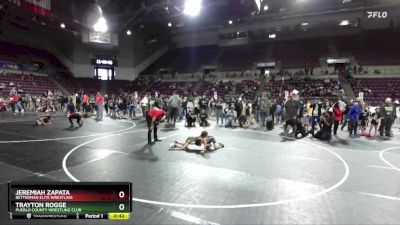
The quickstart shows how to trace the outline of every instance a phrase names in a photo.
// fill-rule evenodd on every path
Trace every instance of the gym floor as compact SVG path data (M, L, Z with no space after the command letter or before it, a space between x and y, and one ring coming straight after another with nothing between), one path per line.
M27 113L14 117L8 113L0 113L0 224L27 224L27 221L10 220L7 211L7 182L12 181L132 181L134 197L132 219L118 224L400 224L400 138L399 128L394 128L394 137L389 139L377 137L349 139L347 133L342 132L328 143L308 137L301 140L295 140L278 135L282 130L279 125L272 131L245 129L232 129L217 127L214 123L206 130L226 147L203 155L194 152L170 151L169 144L174 141L185 141L187 136L199 135L203 128L184 128L182 121L173 129L160 125L159 134L163 141L147 146L147 128L144 120L114 120L107 118L97 123L94 119L85 119L82 128L70 128L65 115L57 115L50 127L34 127L35 114ZM114 224L117 222L79 220L33 221L28 224Z

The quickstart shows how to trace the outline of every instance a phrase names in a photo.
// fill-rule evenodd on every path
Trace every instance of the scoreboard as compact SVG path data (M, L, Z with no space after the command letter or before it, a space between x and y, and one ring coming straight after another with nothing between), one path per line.
M8 209L11 219L91 219L128 220L132 211L132 184L128 182L108 182L104 183L92 182L68 183L35 183L11 182L9 184Z

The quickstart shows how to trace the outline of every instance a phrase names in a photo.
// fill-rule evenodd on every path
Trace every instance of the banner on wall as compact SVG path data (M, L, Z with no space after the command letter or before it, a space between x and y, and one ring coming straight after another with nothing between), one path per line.
M51 16L51 0L24 0L24 7L30 11L31 11L34 13L46 16Z
M346 58L339 58L335 59L331 58L328 58L327 61L328 64L343 64L350 63L350 59Z
M23 71L36 72L40 71L39 70L39 66L38 65L24 64L22 66Z
M4 61L0 61L0 68L7 69L11 69L16 70L20 69L17 63L13 62Z
M7 0L10 2L18 6L21 6L32 12L36 14L39 14L45 16L51 16L51 0Z

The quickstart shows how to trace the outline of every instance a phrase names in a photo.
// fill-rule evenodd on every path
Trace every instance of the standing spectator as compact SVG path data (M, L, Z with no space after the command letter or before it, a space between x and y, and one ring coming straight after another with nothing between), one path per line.
M354 103L352 107L350 109L348 113L349 125L349 136L352 137L356 137L357 135L358 122L361 111L361 108L359 104L359 99L357 99Z
M174 91L172 96L169 99L170 113L171 123L173 120L173 125L175 126L176 121L178 114L178 110L181 105L182 101L181 99L176 92L177 91Z
M146 113L149 109L149 100L147 96L147 93L142 99L140 102L142 110L143 116L144 117L146 117Z
M396 109L394 105L392 104L392 100L391 98L387 98L385 101L385 103L380 109L380 113L383 118L382 118L380 127L379 128L380 136L383 136L384 130L387 137L391 137L392 136L391 132L391 128L394 121L396 117Z
M96 119L101 120L103 117L103 111L104 99L102 95L99 93L101 92L97 92L96 101L97 115Z
M289 99L285 104L285 116L286 120L285 129L283 130L287 131L287 127L288 125L292 126L293 130L293 137L296 133L297 129L297 117L299 113L300 107L300 105L298 101L294 99L294 92L292 92Z
M14 115L14 117L17 113L16 105L19 100L19 98L17 94L13 93L11 93L9 104L10 104L12 111Z
M277 107L277 103L276 100L273 100L272 105L270 109L269 115L271 116L272 120L272 124L276 123L275 122L275 112Z
M128 103L129 109L129 117L132 119L137 119L136 116L135 112L136 110L137 104L135 100L131 94L129 97Z
M260 115L259 111L260 113L260 100L258 97L255 102L252 105L253 113L255 114L255 118L257 123L259 122Z
M109 99L108 95L105 95L104 98L104 105L107 116L109 112L109 110L108 112L109 106Z
M185 96L184 98L181 105L179 109L179 120L183 120L183 119L187 113L187 99Z
M282 121L282 107L281 103L277 103L276 105L275 116L277 125L278 123L279 125Z
M243 103L241 98L237 98L239 99L235 102L234 106L236 113L238 119L242 114L243 108Z
M319 120L320 116L319 115L321 111L319 105L316 101L313 101L313 102L310 107L312 108L312 116L311 123L312 129L315 129L316 128L316 124Z
M334 129L333 131L334 135L337 135L337 131L339 126L340 121L341 121L343 116L343 112L341 110L339 106L340 100L339 100L334 104L333 108L334 120Z
M218 99L218 100L215 107L217 109L215 109L216 111L217 125L219 125L219 121L221 120L221 125L225 124L224 123L224 119L225 115L224 110L224 103L220 100L222 99Z
M76 94L75 103L77 113L78 112L82 111L81 110L81 106L82 102L81 94Z
M90 110L89 103L90 99L89 95L85 94L84 93L82 100L82 105L83 111L84 113L88 113Z
M260 103L260 114L263 128L264 127L266 126L265 122L269 114L272 104L268 97L267 96L263 96Z
M348 117L348 113L350 110L352 105L351 104L347 104L345 107L345 109L343 113L341 130L343 131L344 127L346 127L346 124L347 126L349 120Z

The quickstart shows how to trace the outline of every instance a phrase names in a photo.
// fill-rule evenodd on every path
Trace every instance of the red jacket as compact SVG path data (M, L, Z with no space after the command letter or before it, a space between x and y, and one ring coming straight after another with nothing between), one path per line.
M343 112L338 108L334 107L333 109L334 119L336 121L340 121L342 120Z
M10 102L14 104L16 104L19 100L19 96L15 95L10 97Z

